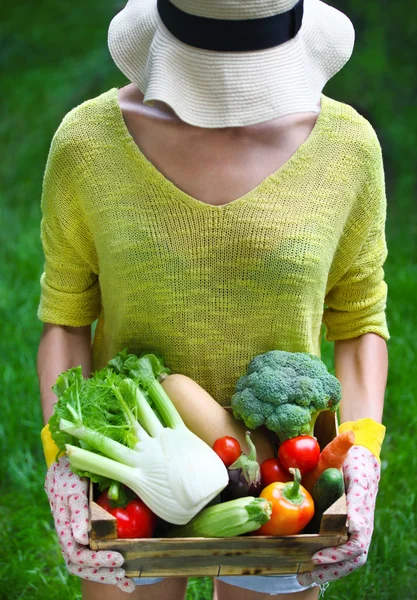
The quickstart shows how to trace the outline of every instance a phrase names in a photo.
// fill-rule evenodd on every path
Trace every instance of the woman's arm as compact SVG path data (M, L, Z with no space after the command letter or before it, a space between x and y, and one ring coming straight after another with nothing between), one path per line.
M37 359L37 369L39 381L42 407L44 421L46 424L53 413L53 404L58 400L51 389L60 373L72 367L81 365L84 376L89 376L92 366L91 343L91 326L77 327L69 327L45 323L40 342Z
M343 465L343 471L346 490L346 499L349 540L343 545L324 549L314 554L311 560L314 567L311 572L298 575L298 581L303 585L309 585L313 582L321 584L344 577L365 563L368 555L373 529L375 504L380 476L379 450L384 437L385 427L381 424L388 365L386 341L375 333L368 333L355 338L335 341L335 353L336 373L342 385L341 421L350 428L359 425L355 432L355 437L359 434L359 440L355 439L355 445L351 448Z
M383 338L373 333L369 333L356 338L345 340L339 340L335 342L335 364L336 374L342 385L342 401L340 407L340 422L353 421L364 418L371 418L381 424L382 419L384 399L387 378L388 362L387 345Z

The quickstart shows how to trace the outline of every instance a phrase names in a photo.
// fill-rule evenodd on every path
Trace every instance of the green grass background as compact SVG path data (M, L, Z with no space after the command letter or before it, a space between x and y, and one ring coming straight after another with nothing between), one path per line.
M0 237L1 259L0 300L1 320L0 353L1 373L0 422L0 598L4 600L74 600L80 598L78 579L68 576L58 549L43 485L45 469L39 436L42 423L34 361L41 327L36 315L43 258L39 241L40 197L43 171L51 138L65 113L84 100L126 82L111 61L106 44L107 23L123 4L111 0L62 2L21 0L0 9L0 60L1 84ZM416 97L417 89L415 65L417 24L411 0L379 3L354 0L332 3L350 15L357 32L356 50L350 62L327 86L324 93L352 105L371 121L378 133L384 152L389 203L387 231L389 250L386 273L389 286L390 370L384 419L388 431L382 454L383 475L377 505L376 528L368 564L345 580L330 585L324 597L339 600L389 600L417 598L415 580L417 573L416 478L417 466L415 432L417 427L416 370L416 308L417 282L416 247L417 234L415 149L417 145ZM191 580L188 599L211 599L211 581ZM323 344L324 358L331 364L331 347Z

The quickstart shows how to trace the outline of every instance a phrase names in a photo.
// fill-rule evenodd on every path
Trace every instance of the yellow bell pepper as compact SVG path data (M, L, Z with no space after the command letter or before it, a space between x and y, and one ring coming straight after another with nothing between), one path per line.
M48 469L56 459L59 452L59 449L53 439L49 427L48 423L41 431L41 439L45 458ZM60 456L66 453L61 451Z

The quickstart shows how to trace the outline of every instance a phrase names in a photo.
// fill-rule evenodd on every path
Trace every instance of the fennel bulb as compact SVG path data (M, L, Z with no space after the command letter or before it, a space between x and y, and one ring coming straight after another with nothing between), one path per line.
M59 420L55 418L55 429L60 429L57 435L64 443L71 466L79 474L92 474L122 483L134 491L153 512L166 521L179 525L186 524L228 484L228 472L222 461L212 449L186 427L171 401L158 381L157 376L166 370L154 355L146 355L140 358L118 354L127 360L121 362L128 367L115 369L114 365L100 372L96 383L89 379L80 384L79 376L75 377L76 385L71 394L66 390L57 403L62 400ZM98 397L106 400L100 410L96 410L94 386L101 391ZM114 440L113 428L125 443ZM80 447L68 442L72 440L81 440ZM111 411L107 411L109 395L111 395ZM150 405L154 405L159 418ZM134 379L125 375L130 374Z

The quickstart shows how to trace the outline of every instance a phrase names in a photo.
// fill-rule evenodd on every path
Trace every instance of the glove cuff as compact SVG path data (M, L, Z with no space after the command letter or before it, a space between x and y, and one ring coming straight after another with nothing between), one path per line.
M65 453L60 451L53 439L50 430L48 423L41 431L41 440L43 448L46 463L48 468L49 468L54 461L59 457L57 456Z
M356 421L348 421L341 424L338 428L339 433L350 430L354 431L355 435L355 445L363 446L370 450L378 460L380 462L380 456L381 448L385 435L386 427L370 418L363 418Z

